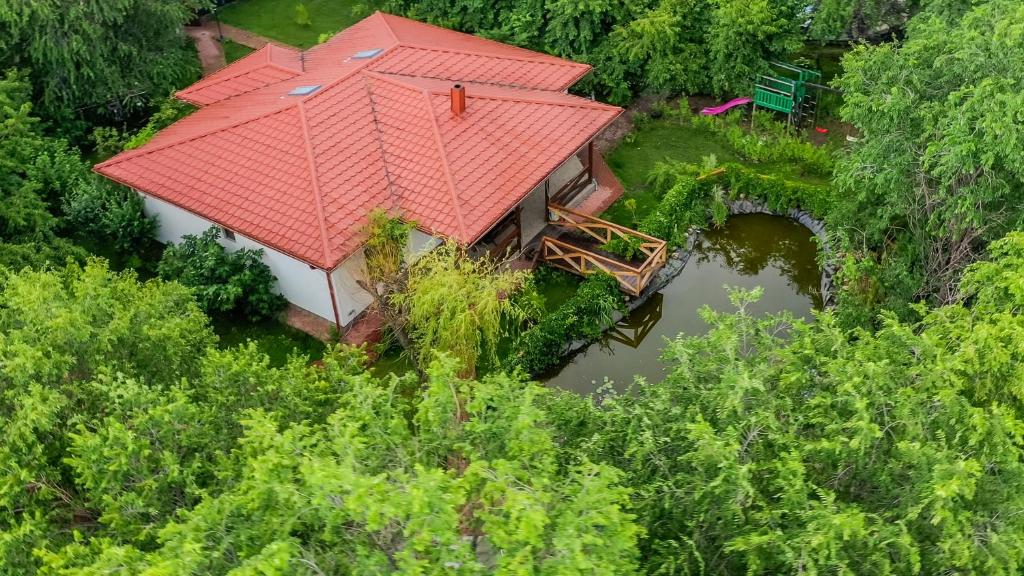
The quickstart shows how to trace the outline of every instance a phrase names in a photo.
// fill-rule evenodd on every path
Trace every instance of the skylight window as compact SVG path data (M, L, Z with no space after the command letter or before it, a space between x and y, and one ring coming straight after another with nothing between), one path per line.
M287 95L298 96L303 96L308 95L314 92L322 86L318 84L318 85L299 86L291 90Z
M360 51L354 54L352 58L357 59L367 59L372 58L380 54L383 50L379 48L373 49Z

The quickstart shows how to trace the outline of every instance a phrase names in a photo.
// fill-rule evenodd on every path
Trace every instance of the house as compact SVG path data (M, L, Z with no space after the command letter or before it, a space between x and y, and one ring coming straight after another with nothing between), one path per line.
M170 243L219 225L224 246L261 248L286 300L325 325L348 327L372 301L358 285L364 263L361 245L367 214L378 207L417 225L409 246L410 254L432 247L445 237L479 249L521 249L548 224L548 201L570 204L593 189L593 139L620 114L622 109L568 94L567 90L590 70L589 66L378 12L305 52L270 44L175 94L200 109L157 134L149 143L97 165L95 171L133 189L144 198L146 212L159 218L159 240Z

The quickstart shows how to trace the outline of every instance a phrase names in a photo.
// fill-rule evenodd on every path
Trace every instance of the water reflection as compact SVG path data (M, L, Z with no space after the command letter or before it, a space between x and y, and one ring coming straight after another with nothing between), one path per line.
M797 316L809 317L810 310L820 307L820 271L816 262L816 246L809 230L786 218L763 215L744 215L730 218L723 228L706 232L696 244L687 266L673 282L624 319L598 342L585 349L545 378L549 384L584 393L595 391L608 378L617 389L622 389L637 375L656 381L663 376L663 366L658 358L667 339L682 333L693 335L704 333L707 329L697 312L705 304L716 310L731 310L724 286L763 287L766 295L750 310L760 313L788 310Z

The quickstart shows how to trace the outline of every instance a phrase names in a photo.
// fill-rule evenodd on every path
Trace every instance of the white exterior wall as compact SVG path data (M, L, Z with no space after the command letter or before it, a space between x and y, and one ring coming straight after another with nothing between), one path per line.
M262 249L264 261L277 279L277 290L291 303L334 323L334 316L325 272L293 257L261 244L235 231L235 241L221 237L220 242L227 250L232 251L242 248ZM147 215L156 216L158 221L157 239L165 243L178 244L185 234L199 235L216 224L179 207L154 197L140 193L144 201L144 208Z
M277 290L291 303L333 323L335 319L326 273L300 260L259 243L235 231L235 241L221 237L220 244L230 251L242 248L262 249L264 261L277 279ZM364 274L365 258L361 248L331 272L339 319L344 327L372 303L372 297L357 284ZM182 208L154 197L139 192L144 202L145 213L158 219L157 239L163 243L178 244L185 235L200 235L216 224ZM407 248L407 261L412 262L419 255L436 247L442 240L418 230L412 230Z
M337 267L332 273L332 277L341 325L347 325L373 302L371 295L361 288L358 283L365 275L365 254L361 248ZM414 229L410 234L406 250L406 261L410 263L424 253L433 249L441 243L441 239Z

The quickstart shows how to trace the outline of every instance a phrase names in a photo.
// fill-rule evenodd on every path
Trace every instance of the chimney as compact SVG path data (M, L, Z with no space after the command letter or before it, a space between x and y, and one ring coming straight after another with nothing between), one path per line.
M454 115L460 116L466 107L465 87L460 84L454 84L451 89L451 110Z

